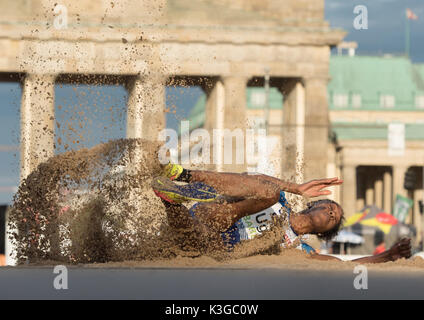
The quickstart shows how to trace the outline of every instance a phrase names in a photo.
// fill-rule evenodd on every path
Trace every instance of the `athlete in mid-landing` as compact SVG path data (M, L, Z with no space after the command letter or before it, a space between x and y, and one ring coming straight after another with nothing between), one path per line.
M292 212L288 206L285 196L285 192L293 193L310 198L332 194L325 188L342 184L342 180L336 178L312 180L303 184L290 183L267 175L257 174L218 173L209 171L187 170L176 164L168 164L165 168L163 176L154 178L152 186L154 191L163 201L167 209L167 215L170 226L176 229L192 229L201 234L215 234L230 251L238 242L253 238L269 228L275 215L279 219L285 219L287 227L285 232L282 236L281 243L284 247L289 247L296 243L297 248L307 252L311 258L322 260L338 260L337 257L318 254L313 248L298 239L300 235L315 234L319 239L330 240L337 234L343 223L343 209L334 201L325 199L311 202L306 209L298 213ZM360 263L375 263L393 261L402 258L409 258L411 254L410 239L401 239L388 250L378 255L365 257L353 261ZM189 209L181 203L190 201L197 202ZM186 182L179 185L173 181Z

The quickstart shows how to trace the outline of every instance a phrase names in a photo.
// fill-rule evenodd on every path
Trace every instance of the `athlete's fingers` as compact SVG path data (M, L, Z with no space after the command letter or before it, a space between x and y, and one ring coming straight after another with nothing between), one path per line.
M319 184L328 185L337 185L343 183L343 180L340 179L336 177L334 178L322 179L318 180L314 180L314 185L321 185Z
M338 185L343 183L343 180L341 179L338 179L332 183Z
M406 249L401 251L403 255L407 255L411 253L411 249Z
M412 246L408 243L406 244L401 244L401 248L404 249L410 249L411 247Z
M403 246L405 247L401 247L400 250L403 251L410 251L411 249L411 247L409 246Z
M312 181L316 184L324 184L331 183L337 180L339 178L335 177L333 178L327 178L314 180Z
M343 183L343 180L336 178L335 179L327 184L332 185L338 185Z
M323 189L332 187L332 185L322 185L324 186L320 186L318 190L321 191L323 191Z
M404 238L400 240L394 245L396 246L398 251L401 256L408 258L411 256L411 239L407 238Z
M305 183L305 185L314 186L316 186L322 184L328 183L331 180L327 179L316 179L309 181Z
M405 244L410 245L411 241L411 239L409 238L403 238L398 242L401 244Z
M400 252L403 256L410 256L411 254L411 248L409 247L404 247L406 248L402 248L401 247Z
M325 190L318 192L318 195L330 195L332 192L328 190Z

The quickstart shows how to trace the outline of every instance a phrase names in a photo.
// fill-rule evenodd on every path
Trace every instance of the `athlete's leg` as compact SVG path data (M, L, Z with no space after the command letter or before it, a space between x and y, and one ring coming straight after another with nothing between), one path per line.
M244 217L261 211L270 207L279 201L279 193L266 198L248 198L241 201L229 203L221 203L217 202L203 203L198 204L195 209L195 215L203 225L207 225L209 228L218 232L223 232L232 226L235 222Z
M210 171L190 170L191 178L191 182L202 182L213 187L221 194L234 197L249 198L264 199L277 198L277 203L279 197L280 189L276 184L265 180L258 175L253 175L233 173L219 173Z
M207 226L216 231L224 231L242 217L256 213L270 207L279 201L280 193L280 187L272 182L262 179L261 176L231 173L220 173L205 171L190 170L190 182L200 182L210 186L217 190L219 194L231 197L237 201L214 201L197 205L195 212L197 218L201 221L202 225Z
M243 217L259 212L277 203L280 195L275 193L270 196L262 198L257 197L248 198L235 202L220 202L198 203L194 209L195 219L190 215L189 211L184 205L172 203L162 200L166 208L167 217L170 226L176 229L193 229L201 233L209 233L210 231L219 232L223 232L233 225L237 221Z

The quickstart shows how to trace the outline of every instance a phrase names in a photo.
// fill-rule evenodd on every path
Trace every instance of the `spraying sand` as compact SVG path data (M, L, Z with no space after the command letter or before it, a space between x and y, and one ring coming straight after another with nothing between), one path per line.
M157 158L158 145L144 140L128 139L121 139L102 144L90 149L84 149L64 153L51 158L41 165L24 180L15 196L10 216L10 229L18 231L13 233L12 238L16 246L16 256L18 263L37 263L48 260L76 263L163 259L181 256L196 257L207 255L220 260L247 256L273 249L278 242L282 226L278 226L263 236L261 241L253 241L243 244L230 254L222 245L221 240L211 235L205 239L191 230L181 230L177 232L169 227L167 223L165 208L160 199L155 196L150 186L153 177L162 171Z

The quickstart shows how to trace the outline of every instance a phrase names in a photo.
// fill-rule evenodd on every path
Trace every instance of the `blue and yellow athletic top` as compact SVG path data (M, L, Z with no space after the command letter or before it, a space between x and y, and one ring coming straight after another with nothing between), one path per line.
M231 249L236 244L244 240L252 239L269 229L271 225L273 216L277 215L279 216L286 215L288 222L288 227L282 237L282 246L288 248L293 246L296 240L300 243L295 247L308 253L312 253L316 251L310 246L302 241L292 228L289 221L291 210L285 197L285 193L281 190L279 201L271 207L257 213L244 217L239 220L232 226L221 234L226 245ZM189 211L192 216L195 217L195 209L198 204L195 204Z

